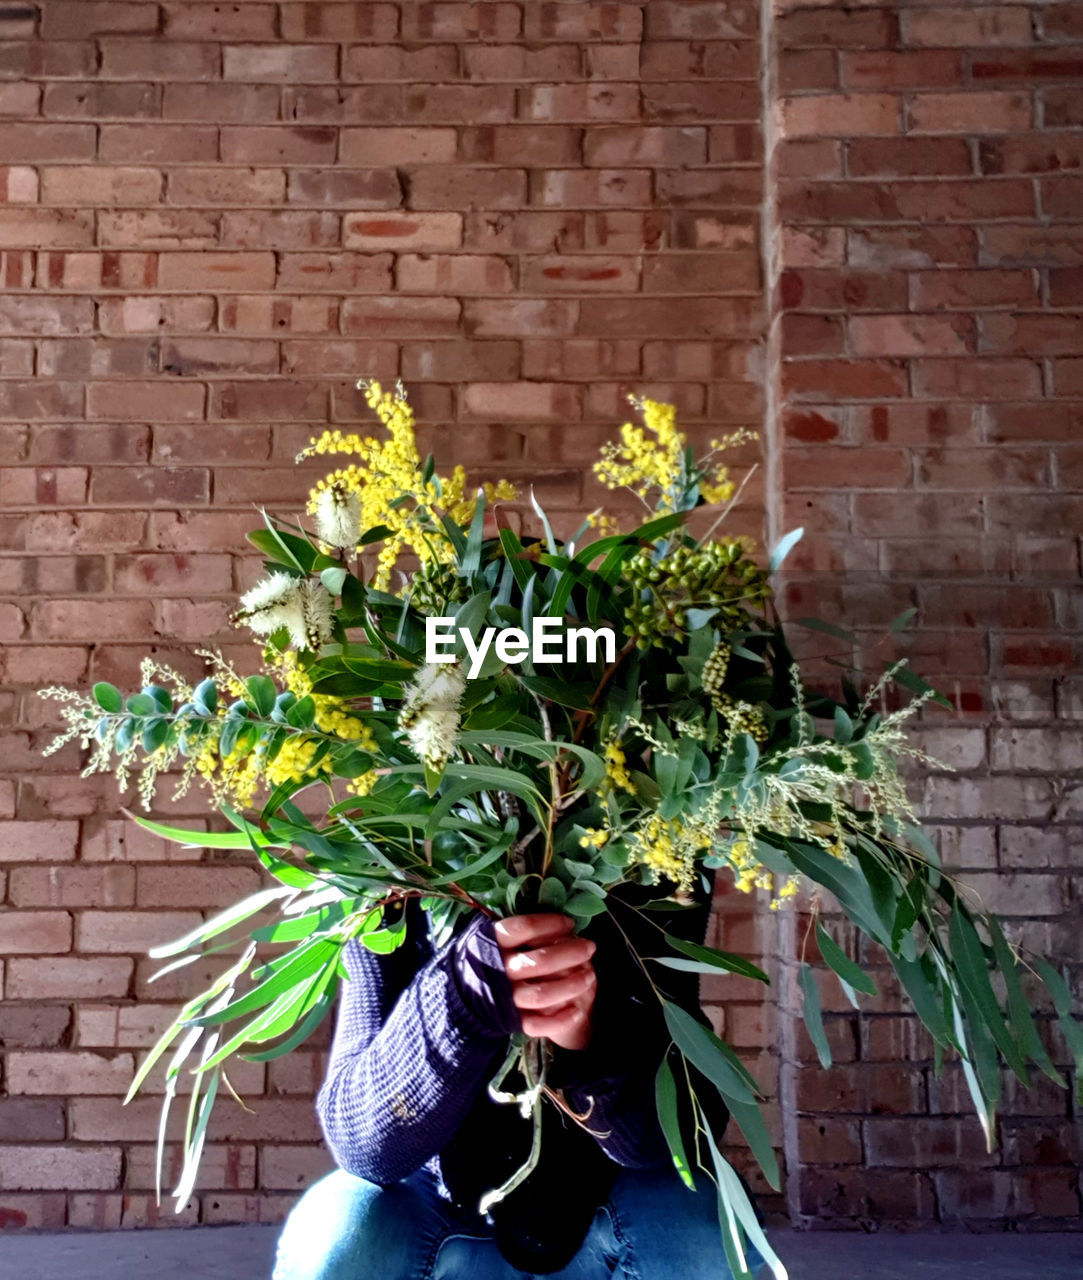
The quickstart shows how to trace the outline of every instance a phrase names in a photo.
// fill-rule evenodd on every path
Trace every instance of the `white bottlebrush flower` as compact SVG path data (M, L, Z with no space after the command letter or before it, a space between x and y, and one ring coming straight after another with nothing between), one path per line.
M332 633L333 603L331 595L321 583L312 579L300 579L277 570L242 596L240 601L241 607L234 617L235 625L245 624L258 635L269 635L283 626L287 629L291 641L296 647L315 649L330 638Z
M460 705L466 682L466 674L459 663L427 664L421 668L407 692L399 717L400 727L406 730L409 742L416 755L433 770L441 770L457 745L460 723Z
M332 484L321 490L316 501L315 519L317 536L325 543L339 549L355 550L361 537L361 504L358 494L339 485Z

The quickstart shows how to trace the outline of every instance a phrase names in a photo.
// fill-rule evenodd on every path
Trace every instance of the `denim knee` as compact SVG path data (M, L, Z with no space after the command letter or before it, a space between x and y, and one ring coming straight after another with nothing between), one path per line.
M399 1184L384 1188L338 1168L311 1186L290 1212L279 1236L272 1280L385 1280L415 1280L439 1245L438 1223L424 1223L423 1202L412 1189Z

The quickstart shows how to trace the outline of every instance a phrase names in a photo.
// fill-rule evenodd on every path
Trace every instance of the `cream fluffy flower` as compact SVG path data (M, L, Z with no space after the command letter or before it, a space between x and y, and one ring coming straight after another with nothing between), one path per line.
M438 770L443 768L456 746L460 724L460 705L466 682L466 675L459 663L428 664L421 668L408 690L399 715L399 726L406 730L409 742L416 755L431 769Z
M277 570L242 596L240 602L241 608L234 616L235 625L246 625L258 635L268 635L285 626L294 647L315 649L332 637L333 603L331 595L321 583L312 579L299 579Z
M325 543L336 548L353 550L357 547L361 533L361 503L358 494L338 484L332 484L320 491L315 503L315 519L317 536Z

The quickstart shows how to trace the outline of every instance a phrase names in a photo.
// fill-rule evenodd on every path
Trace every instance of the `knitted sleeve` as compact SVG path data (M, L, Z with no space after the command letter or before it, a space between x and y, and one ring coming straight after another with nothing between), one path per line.
M480 1088L487 1083L494 1059L509 1033L521 1029L489 920L479 915L471 918L465 928L435 954L428 943L425 922L415 900L408 904L407 942L389 955L376 955L352 939L343 950L343 962L350 979L343 986L325 1080L316 1099L317 1114L330 1151L340 1168L384 1186L408 1176L441 1150L461 1124Z

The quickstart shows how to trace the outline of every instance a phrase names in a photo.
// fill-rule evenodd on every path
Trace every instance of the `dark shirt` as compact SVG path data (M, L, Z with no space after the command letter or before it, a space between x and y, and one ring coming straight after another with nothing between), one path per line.
M448 943L434 950L424 914L413 899L407 905L407 941L390 955L376 955L354 939L344 947L343 962L350 979L343 987L327 1073L316 1103L321 1126L336 1163L352 1174L385 1186L427 1165L437 1175L442 1195L474 1212L481 1195L504 1182L527 1158L533 1128L515 1106L492 1101L486 1088L506 1056L509 1035L522 1029L491 921L477 912ZM706 893L687 909L641 916L625 903L659 897L661 891L623 886L612 913L594 917L584 932L598 943L593 962L598 977L590 1045L580 1052L555 1048L546 1080L585 1121L586 1129L547 1100L544 1107L540 1164L520 1188L491 1209L494 1233L505 1258L523 1271L556 1271L572 1259L621 1167L648 1168L671 1163L655 1110L654 1079L669 1038L658 1001L620 933L623 928L642 956L668 952L656 923L685 938L703 939L710 905ZM698 976L651 965L650 978L687 1009L698 1010ZM513 1071L503 1088L515 1093L525 1082Z

